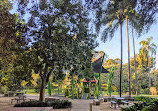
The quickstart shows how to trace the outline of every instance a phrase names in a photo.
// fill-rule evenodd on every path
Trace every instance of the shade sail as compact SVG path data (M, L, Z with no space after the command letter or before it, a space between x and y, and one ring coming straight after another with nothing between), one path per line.
M93 70L97 73L101 72L100 71L100 67L102 58L101 56L99 59L94 62L93 63ZM102 72L100 73L109 73L109 71L107 71L102 65Z

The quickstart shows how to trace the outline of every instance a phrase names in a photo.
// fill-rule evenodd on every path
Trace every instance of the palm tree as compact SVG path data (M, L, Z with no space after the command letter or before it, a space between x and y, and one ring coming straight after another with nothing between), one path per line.
M124 12L126 16L126 22L127 34L127 38L128 52L128 68L129 72L128 70L128 76L129 90L129 96L131 96L131 79L129 78L131 78L130 63L130 53L129 40L128 25L128 19L133 25L134 23L134 22L140 19L135 19L135 21L133 19L134 17L138 17L136 16L138 15L134 9L135 8L137 3L136 0L134 2L133 0L131 1L126 1L126 8ZM130 2L130 4L128 3Z
M131 96L131 85L130 80L131 82L130 77L131 76L130 69L130 53L129 44L129 40L128 27L128 16L126 16L126 22L127 26L126 24L127 28L127 38L128 52L128 71L129 69L128 73L128 77L129 89L129 96Z
M131 93L130 78L131 74L130 73L130 57L129 44L128 25L128 19L131 24L129 25L132 25L132 32L133 44L134 60L135 72L135 76L136 92L136 96L138 93L138 89L137 78L137 74L136 63L135 48L134 37L133 28L135 28L135 29L139 35L141 34L143 29L145 25L144 26L144 22L142 18L143 18L143 14L141 14L137 11L135 9L137 4L137 0L131 1L128 0L127 2L127 6L126 9L127 9L125 13L126 13L127 30L127 36L128 52L128 67L129 71L128 75L129 79L128 78L129 82L128 80L129 84L129 94L131 97ZM130 3L130 4L128 3L129 1Z
M146 50L148 54L146 55L148 55L147 60L148 58L148 69L149 83L149 91L151 86L150 72L150 66L151 68L150 64L150 51L152 54L151 55L155 54L153 55L156 55L156 48L157 48L155 44L151 43L153 44L150 43L153 38L154 37L150 37L148 38L146 39L148 40L144 40L139 43L141 45L142 45L141 51L142 50ZM149 93L150 95L150 90Z
M135 1L137 0L133 1L130 2L126 0L119 1L119 2L116 0L112 0L107 4L107 8L104 10L98 9L97 18L96 27L98 32L100 29L101 25L107 25L107 29L106 27L105 29L102 36L102 40L105 41L106 41L108 37L113 37L115 30L117 30L120 25L121 43L121 58L120 75L120 98L121 96L121 84L122 68L122 38L122 26L124 21L126 20L127 22L127 36L128 52L128 63L129 75L128 73L129 79L128 78L129 86L129 95L131 95L131 91L130 78L130 55L129 44L128 27L128 20L130 20L130 22L136 22L138 21L133 21L131 20L133 15L135 14L133 9L135 8L137 2Z
M136 59L135 48L135 42L134 38L133 25L132 26L132 33L133 43L133 47L134 57L134 61L135 75L135 80L136 88L135 86L136 90L136 97L138 94L138 85L137 82L138 84L137 79L137 68L135 67L137 67L136 63Z
M144 23L145 19L143 15L144 14L139 14L135 9L137 4L137 0L130 0L132 1L126 0L110 0L107 4L105 9L105 6L103 1L102 4L103 7L101 7L97 8L96 18L97 18L96 24L96 28L97 32L99 32L102 25L106 26L106 27L103 32L102 37L101 39L105 42L109 37L112 38L114 34L114 33L118 28L120 25L121 49L121 58L120 75L120 97L121 95L121 85L122 67L122 38L122 26L124 21L126 20L127 22L127 35L128 53L128 63L129 75L128 73L129 79L129 95L131 95L130 78L130 56L129 45L128 28L128 19L130 23L131 23L138 33L139 34L141 33L145 26L146 25L151 23ZM137 85L137 81L136 79L136 83ZM135 71L136 73L136 68Z
M126 18L125 13L126 15L126 9L125 9L127 4L125 2L127 1L123 0L118 2L117 0L111 0L107 5L106 9L105 10L103 9L98 9L97 17L96 28L99 33L99 31L101 26L103 25L107 26L104 31L102 35L102 40L105 42L106 41L108 37L112 38L114 34L114 33L119 27L120 25L120 30L121 46L121 55L120 72L120 98L121 96L121 86L122 70L122 62L123 58L122 51L123 46L122 41L123 41L122 32L122 28L123 22L124 22Z

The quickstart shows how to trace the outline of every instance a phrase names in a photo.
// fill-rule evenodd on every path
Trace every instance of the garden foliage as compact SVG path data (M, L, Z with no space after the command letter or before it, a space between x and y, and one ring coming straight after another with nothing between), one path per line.
M135 100L140 101L142 102L134 103L135 104L131 107L127 108L122 108L121 111L138 111L136 110L145 111L158 111L158 99L148 97L144 97L143 96L139 97L136 97Z
M70 104L72 103L66 100L57 100L55 101L44 102L40 101L33 101L23 102L19 104L17 104L13 107L53 107L53 109L69 108L70 108L72 104Z

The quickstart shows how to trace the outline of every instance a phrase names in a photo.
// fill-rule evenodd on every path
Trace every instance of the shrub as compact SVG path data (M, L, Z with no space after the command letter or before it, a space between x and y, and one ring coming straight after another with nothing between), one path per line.
M145 88L144 91L145 94L149 94L149 88Z
M56 101L50 101L48 102L49 106L52 106L54 110L55 109L59 109L66 108L70 108L72 104L72 103L66 100L61 100L63 101L58 100Z
M66 89L65 92L65 97L68 96L69 96L69 89Z
M38 101L33 101L23 102L19 104L14 105L14 107L53 107L54 109L69 108L71 107L71 102L70 102L66 100L57 100L55 101L44 102Z
M135 104L131 107L127 108L122 108L121 111L135 111L139 110L144 111L158 111L158 99L147 97L139 96L141 97L136 97L135 100L140 101L142 101L142 103L133 103Z
M48 106L47 103L39 101L29 101L27 102L23 102L19 104L15 104L14 107L47 107Z
M153 104L152 104L147 107L142 109L142 111L158 111L158 100L156 101L154 101Z
M89 88L85 88L84 92L85 90L85 93L89 93Z
M5 94L7 93L7 87L3 86L2 86L0 90L0 93Z

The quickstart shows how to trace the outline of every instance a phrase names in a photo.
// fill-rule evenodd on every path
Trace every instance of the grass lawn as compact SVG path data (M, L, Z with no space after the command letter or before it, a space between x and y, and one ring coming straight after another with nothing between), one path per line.
M149 95L145 94L141 94L138 96L142 96L153 97L158 97L158 95Z
M35 89L28 89L21 91L24 93L26 90L27 92L27 94L40 94L36 92L35 93ZM57 89L52 89L52 94L57 94L58 93L58 89L56 88ZM60 89L59 91L60 95L61 93L65 93L61 91L63 90L64 92L64 89ZM48 89L45 89L45 94L48 94Z
M21 91L24 93L26 90L27 92L27 94L40 94L36 92L35 93L35 89L28 89ZM152 97L158 97L158 95L152 95L144 94L140 94L137 96L141 96ZM58 93L58 89L56 88L54 89L52 89L52 94L57 94ZM60 89L59 93L62 94L64 94L65 90L64 92L65 89ZM112 92L112 95L119 95L119 93L117 92ZM45 94L48 94L48 89L45 89ZM124 95L128 95L125 93L121 94ZM103 91L103 94L107 93ZM135 96L137 95L133 95L131 96Z

